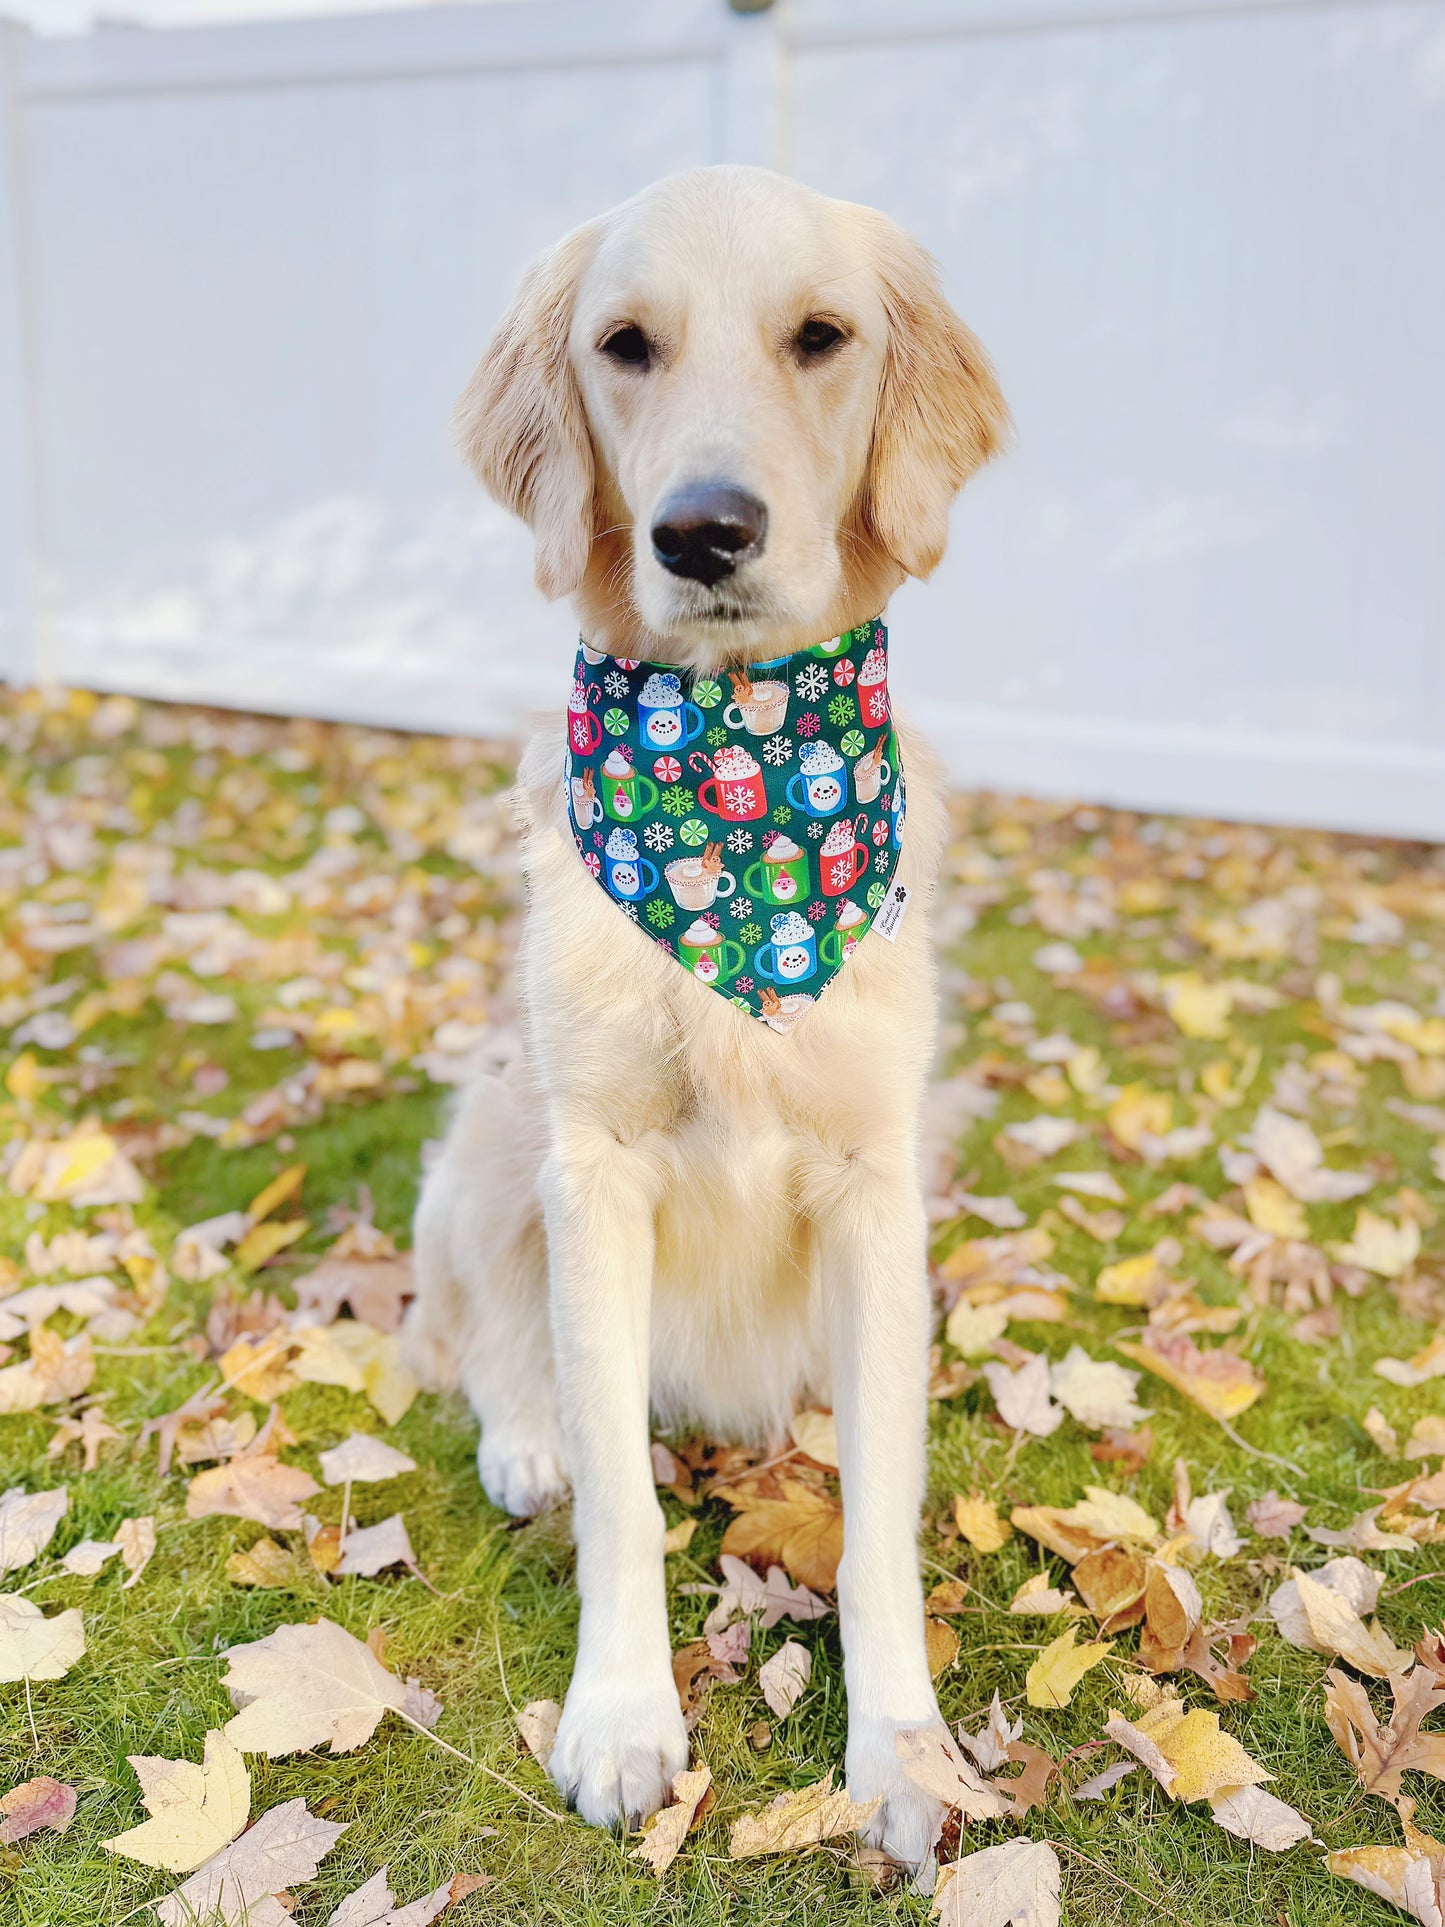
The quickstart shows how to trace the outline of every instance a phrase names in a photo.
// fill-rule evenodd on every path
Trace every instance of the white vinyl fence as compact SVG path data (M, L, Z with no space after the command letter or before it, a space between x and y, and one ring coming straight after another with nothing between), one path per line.
M938 254L951 297L993 350L1019 425L1018 451L967 491L940 575L894 601L898 684L967 784L1445 837L1445 0L788 0L746 17L717 0L499 0L498 4L188 30L104 29L63 41L0 26L0 667L12 676L416 726L494 731L560 695L573 644L568 613L534 594L526 536L480 497L449 447L447 412L525 262L563 230L673 168L719 160L760 161L892 212Z

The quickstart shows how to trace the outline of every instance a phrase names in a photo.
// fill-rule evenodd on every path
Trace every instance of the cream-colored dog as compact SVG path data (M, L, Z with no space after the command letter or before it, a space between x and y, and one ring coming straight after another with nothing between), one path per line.
M939 1811L899 1770L893 1735L938 1717L925 1650L916 1532L924 1481L929 1298L918 1152L920 1110L935 1031L928 897L946 826L938 772L918 739L903 733L909 809L898 873L913 897L897 943L868 938L800 1026L781 1036L690 978L621 915L580 864L564 801L561 721L527 749L517 790L530 906L517 964L526 1053L507 1076L471 1085L418 1208L412 1350L434 1381L461 1385L481 1421L480 1479L495 1503L524 1515L572 1490L581 1612L577 1661L548 1771L588 1821L633 1824L661 1804L689 1752L671 1667L660 1514L649 1459L649 1422L695 1421L717 1438L778 1440L798 1401L832 1404L838 1425L846 1544L837 1584L850 1718L846 1778L855 1800L883 1799L870 1835L906 1862L927 1854ZM885 217L759 170L722 167L676 176L568 236L529 273L459 406L465 453L487 488L531 525L543 591L575 595L583 636L607 653L714 670L811 646L879 613L904 575L927 575L943 555L953 495L1000 444L1007 418L983 351L946 304L927 255ZM680 568L668 527L711 515L699 565Z

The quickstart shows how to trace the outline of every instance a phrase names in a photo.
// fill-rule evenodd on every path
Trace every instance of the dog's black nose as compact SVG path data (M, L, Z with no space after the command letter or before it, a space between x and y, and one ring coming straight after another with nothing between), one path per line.
M651 531L653 551L661 565L673 574L711 586L733 573L739 563L762 551L767 521L766 506L749 492L721 482L701 482L678 489L661 504Z

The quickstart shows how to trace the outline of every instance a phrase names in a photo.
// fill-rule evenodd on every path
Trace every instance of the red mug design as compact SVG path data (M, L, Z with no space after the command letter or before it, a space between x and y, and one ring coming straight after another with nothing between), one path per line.
M767 813L767 799L764 778L756 761L746 752L732 745L722 749L716 761L694 751L689 759L689 768L695 771L704 764L712 771L698 787L697 797L700 807L726 821L737 822L760 819Z
M849 890L868 866L871 852L859 836L868 818L860 814L851 825L844 821L836 822L819 849L819 865L822 889L825 895L836 896Z
M598 718L587 706L589 699L601 693L596 683L584 686L579 677L575 684L569 704L569 741L575 755L588 756L597 749L602 739L602 727Z

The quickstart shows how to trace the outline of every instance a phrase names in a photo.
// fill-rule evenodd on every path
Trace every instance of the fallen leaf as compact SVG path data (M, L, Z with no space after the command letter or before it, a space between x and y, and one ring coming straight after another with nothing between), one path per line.
M829 1496L799 1482L785 1478L780 1481L782 1498L757 1499L744 1487L717 1486L713 1494L740 1508L724 1533L721 1550L759 1564L780 1564L793 1578L812 1590L828 1591L834 1588L843 1548L842 1508Z
M251 1201L245 1213L248 1224L254 1226L267 1218L280 1205L301 1193L307 1168L304 1163L294 1163L277 1174Z
M1236 1556L1244 1546L1227 1510L1228 1490L1195 1498L1187 1505L1183 1522L1183 1532L1197 1556L1227 1560Z
M1058 1520L1067 1528L1075 1528L1102 1540L1116 1540L1151 1546L1157 1544L1161 1537L1160 1528L1152 1516L1128 1496L1095 1486L1086 1486L1084 1500L1057 1514Z
M1266 1387L1264 1379L1246 1360L1222 1348L1202 1352L1183 1332L1148 1331L1138 1343L1116 1338L1115 1348L1132 1357L1214 1418L1233 1420L1262 1397Z
M516 1716L516 1721L523 1743L539 1764L545 1767L553 1746L562 1711L561 1703L548 1699L529 1702Z
M956 1730L959 1743L973 1758L982 1772L995 1773L1009 1762L1009 1747L1020 1739L1023 1724L1022 1717L1011 1725L1004 1715L997 1688L993 1695L987 1720L976 1734L968 1735L961 1726Z
M348 1483L363 1483L381 1481L417 1470L415 1461L373 1434L353 1433L339 1445L319 1453L324 1485L331 1487Z
M1445 1415L1430 1414L1418 1419L1415 1423L1405 1447L1404 1456L1408 1460L1440 1454L1445 1456Z
M390 1335L400 1331L405 1303L416 1291L411 1254L388 1252L369 1257L358 1254L344 1255L335 1247L318 1265L295 1282L299 1310L327 1321L337 1318L344 1306L349 1306L356 1320Z
M100 1448L103 1443L120 1439L122 1431L106 1422L100 1402L88 1406L79 1419L62 1418L46 1448L47 1458L59 1458L71 1443L81 1443L83 1451L82 1470L93 1471L99 1463Z
M1046 1574L1039 1573L1033 1575L1018 1588L1009 1605L1009 1612L1015 1615L1052 1616L1065 1611L1080 1611L1074 1593L1068 1589L1060 1589L1051 1585Z
M801 1850L833 1837L859 1832L877 1810L878 1800L855 1806L844 1789L834 1789L831 1770L820 1782L779 1795L771 1805L756 1813L741 1815L732 1828L728 1846L733 1860Z
M1410 1655L1395 1647L1376 1620L1366 1624L1341 1596L1309 1575L1298 1571L1294 1577L1298 1598L1305 1615L1313 1649L1344 1659L1358 1670L1372 1676L1384 1678L1399 1671L1409 1663Z
M790 1423L790 1431L795 1445L807 1456L826 1468L836 1471L840 1462L836 1425L832 1411L808 1410L795 1414Z
M1019 1837L966 1856L941 1869L932 1909L941 1927L1059 1927L1061 1871L1056 1853L1046 1844Z
M979 1304L961 1298L951 1311L945 1325L945 1335L950 1345L965 1358L977 1358L988 1353L1007 1328L1010 1316L1007 1304L1001 1301Z
M1145 1591L1145 1613L1150 1633L1166 1653L1177 1653L1183 1649L1200 1624L1203 1612L1202 1601L1197 1585L1190 1574L1181 1567L1150 1561L1148 1567Z
M67 1402L85 1392L94 1378L95 1362L91 1337L84 1331L65 1341L42 1325L30 1331L30 1359L0 1368L0 1416L36 1410L47 1405Z
M1370 1188L1371 1179L1363 1174L1330 1170L1324 1166L1324 1151L1309 1124L1267 1105L1258 1112L1250 1139L1255 1153L1288 1193L1305 1204L1339 1201L1358 1195Z
M1356 1515L1347 1528L1337 1530L1320 1527L1306 1527L1307 1536L1317 1543L1327 1547L1358 1552L1366 1550L1392 1550L1415 1551L1415 1541L1405 1534L1384 1532L1377 1523L1384 1507L1376 1506Z
M1125 1432L1115 1428L1106 1428L1101 1439L1090 1445L1090 1456L1099 1463L1119 1463L1127 1476L1143 1470L1152 1455L1154 1440L1151 1428L1146 1425L1135 1432Z
M659 1880L675 1858L692 1826L699 1807L711 1788L711 1770L704 1764L693 1770L682 1770L672 1780L673 1801L653 1817L640 1844L632 1849L632 1857L646 1862Z
M172 1894L153 1904L163 1927L193 1927L194 1922L218 1919L228 1927L283 1927L290 1914L278 1905L268 1909L261 1905L286 1888L314 1877L320 1861L350 1823L325 1822L312 1816L299 1797L268 1811L247 1831L204 1864Z
M1092 1358L1081 1346L1074 1344L1063 1359L1050 1368L1050 1385L1053 1396L1079 1423L1090 1429L1113 1427L1128 1429L1140 1424L1151 1415L1137 1404L1135 1395L1140 1375L1116 1364Z
M953 1502L953 1516L960 1533L978 1551L988 1553L999 1551L1012 1535L1012 1525L1000 1518L994 1501L983 1498L975 1487L966 1499L955 1495Z
M251 1779L240 1753L220 1731L206 1733L202 1765L150 1756L127 1756L140 1784L142 1803L152 1818L100 1844L105 1850L171 1873L190 1873L234 1840L249 1820Z
M258 1269L303 1237L310 1227L307 1220L298 1218L284 1221L270 1220L251 1226L236 1245L233 1260L238 1269L248 1273Z
M355 1392L364 1392L387 1425L397 1424L411 1405L421 1387L402 1360L399 1337L354 1320L342 1320L323 1328L309 1328L294 1335L299 1348L291 1368L302 1381L341 1386Z
M1138 1762L1131 1760L1117 1762L1092 1776L1073 1789L1072 1799L1088 1801L1100 1800L1120 1782L1138 1770Z
M193 1520L217 1514L242 1517L273 1529L296 1530L303 1525L299 1502L322 1490L304 1469L284 1464L271 1454L244 1455L195 1476L187 1493L187 1516Z
M232 1388L260 1403L269 1403L296 1386L300 1380L287 1368L287 1361L295 1341L289 1332L275 1331L254 1340L245 1336L236 1339L220 1358L219 1365L227 1388Z
M238 1711L223 1731L242 1752L263 1752L273 1759L326 1744L334 1754L353 1751L369 1739L387 1710L401 1711L406 1703L402 1682L380 1664L368 1646L324 1616L311 1624L285 1624L263 1639L229 1648L224 1683Z
M895 1750L907 1777L941 1805L959 1811L968 1819L981 1820L1001 1817L1005 1811L1005 1802L980 1779L978 1774L962 1756L946 1726L940 1723L921 1729L901 1731L895 1735Z
M1104 1731L1136 1756L1174 1797L1187 1803L1272 1779L1273 1775L1253 1760L1232 1736L1220 1730L1218 1714L1205 1709L1186 1710L1177 1698L1165 1695L1131 1724L1112 1712Z
M695 1518L685 1518L664 1532L663 1547L665 1553L684 1551L688 1548L700 1522Z
M68 1508L68 1490L62 1487L30 1495L17 1486L0 1495L0 1576L31 1564L49 1544Z
M759 1669L758 1682L764 1698L772 1712L781 1719L787 1716L808 1684L811 1675L812 1655L808 1648L789 1638Z
M75 1607L47 1617L34 1603L20 1594L0 1594L0 1682L55 1680L63 1677L86 1651L82 1615Z
M959 1635L942 1619L928 1617L925 1621L925 1642L927 1662L931 1678L936 1679L954 1663L959 1650Z
M1074 1566L1072 1576L1080 1597L1098 1622L1101 1633L1114 1633L1137 1623L1144 1617L1147 1568L1145 1560L1137 1553L1117 1545L1106 1545L1088 1554Z
M225 1562L226 1575L236 1584L264 1588L296 1589L305 1585L308 1574L315 1570L293 1550L282 1546L269 1537L263 1537L247 1550L232 1553Z
M1397 1433L1377 1407L1371 1406L1360 1423L1380 1453L1387 1458L1399 1457L1399 1443Z
M1026 1672L1026 1688L1028 1703L1037 1708L1061 1708L1069 1704L1075 1687L1087 1672L1107 1656L1111 1649L1109 1641L1076 1646L1076 1628L1072 1626L1046 1646Z
M1330 1253L1339 1261L1388 1279L1399 1278L1413 1264L1420 1251L1421 1235L1419 1224L1411 1219L1398 1223L1373 1212L1367 1207L1359 1207L1353 1235L1348 1243L1330 1245Z
M1418 1831L1402 1813L1405 1844L1400 1846L1356 1848L1328 1854L1325 1863L1332 1874L1353 1882L1411 1914L1424 1927L1440 1927L1445 1918L1445 1845Z
M75 1789L49 1776L39 1776L15 1787L0 1798L0 1847L12 1846L36 1831L47 1829L59 1833L67 1829L75 1812L77 1797Z
M383 1865L370 1879L344 1899L328 1918L327 1927L429 1927L451 1904L485 1882L472 1876L458 1875L442 1883L429 1894L402 1906L396 1902L387 1878L387 1868Z
M1307 1507L1293 1500L1286 1499L1272 1489L1247 1506L1245 1515L1253 1530L1262 1537L1288 1540L1294 1528L1306 1517Z
M1216 1823L1229 1833L1271 1852L1282 1852L1313 1836L1311 1824L1291 1806L1256 1785L1249 1785L1236 1788L1226 1788L1211 1800L1211 1810Z
M1388 1678L1394 1704L1390 1723L1381 1726L1364 1687L1332 1667L1325 1676L1326 1719L1330 1732L1355 1769L1361 1788L1390 1801L1402 1793L1401 1774L1411 1769L1445 1781L1445 1732L1421 1733L1421 1721L1445 1704L1445 1687L1426 1666L1413 1665L1408 1672L1394 1674Z
M724 1584L715 1589L699 1582L688 1582L678 1589L686 1594L716 1591L718 1600L703 1625L706 1633L716 1632L738 1617L756 1619L761 1630L769 1630L785 1616L804 1623L825 1617L833 1610L829 1603L804 1586L792 1584L780 1566L770 1565L762 1578L742 1559L725 1551L719 1558Z
M1064 1420L1064 1408L1051 1402L1049 1361L1041 1354L1034 1354L1016 1372L1000 1361L991 1361L982 1368L1003 1422L1014 1430L1038 1437L1049 1437Z
M1374 1609L1382 1580L1381 1575L1351 1556L1329 1561L1311 1575L1314 1582L1337 1594L1358 1617ZM1295 1576L1278 1586L1267 1602L1267 1608L1278 1629L1287 1642L1303 1650L1329 1652L1329 1648L1316 1645Z
M335 1570L338 1576L354 1575L372 1577L388 1566L400 1564L416 1569L416 1560L402 1515L396 1514L370 1527L354 1529L342 1538L341 1557Z
M1399 1387L1413 1388L1445 1374L1445 1329L1442 1329L1423 1349L1407 1360L1399 1360L1392 1357L1382 1357L1375 1362L1374 1371ZM6 1375L0 1372L0 1380Z
M157 1543L157 1532L154 1516L147 1516L123 1519L116 1527L114 1541L130 1577L123 1583L122 1590L128 1590L138 1582L155 1551Z

